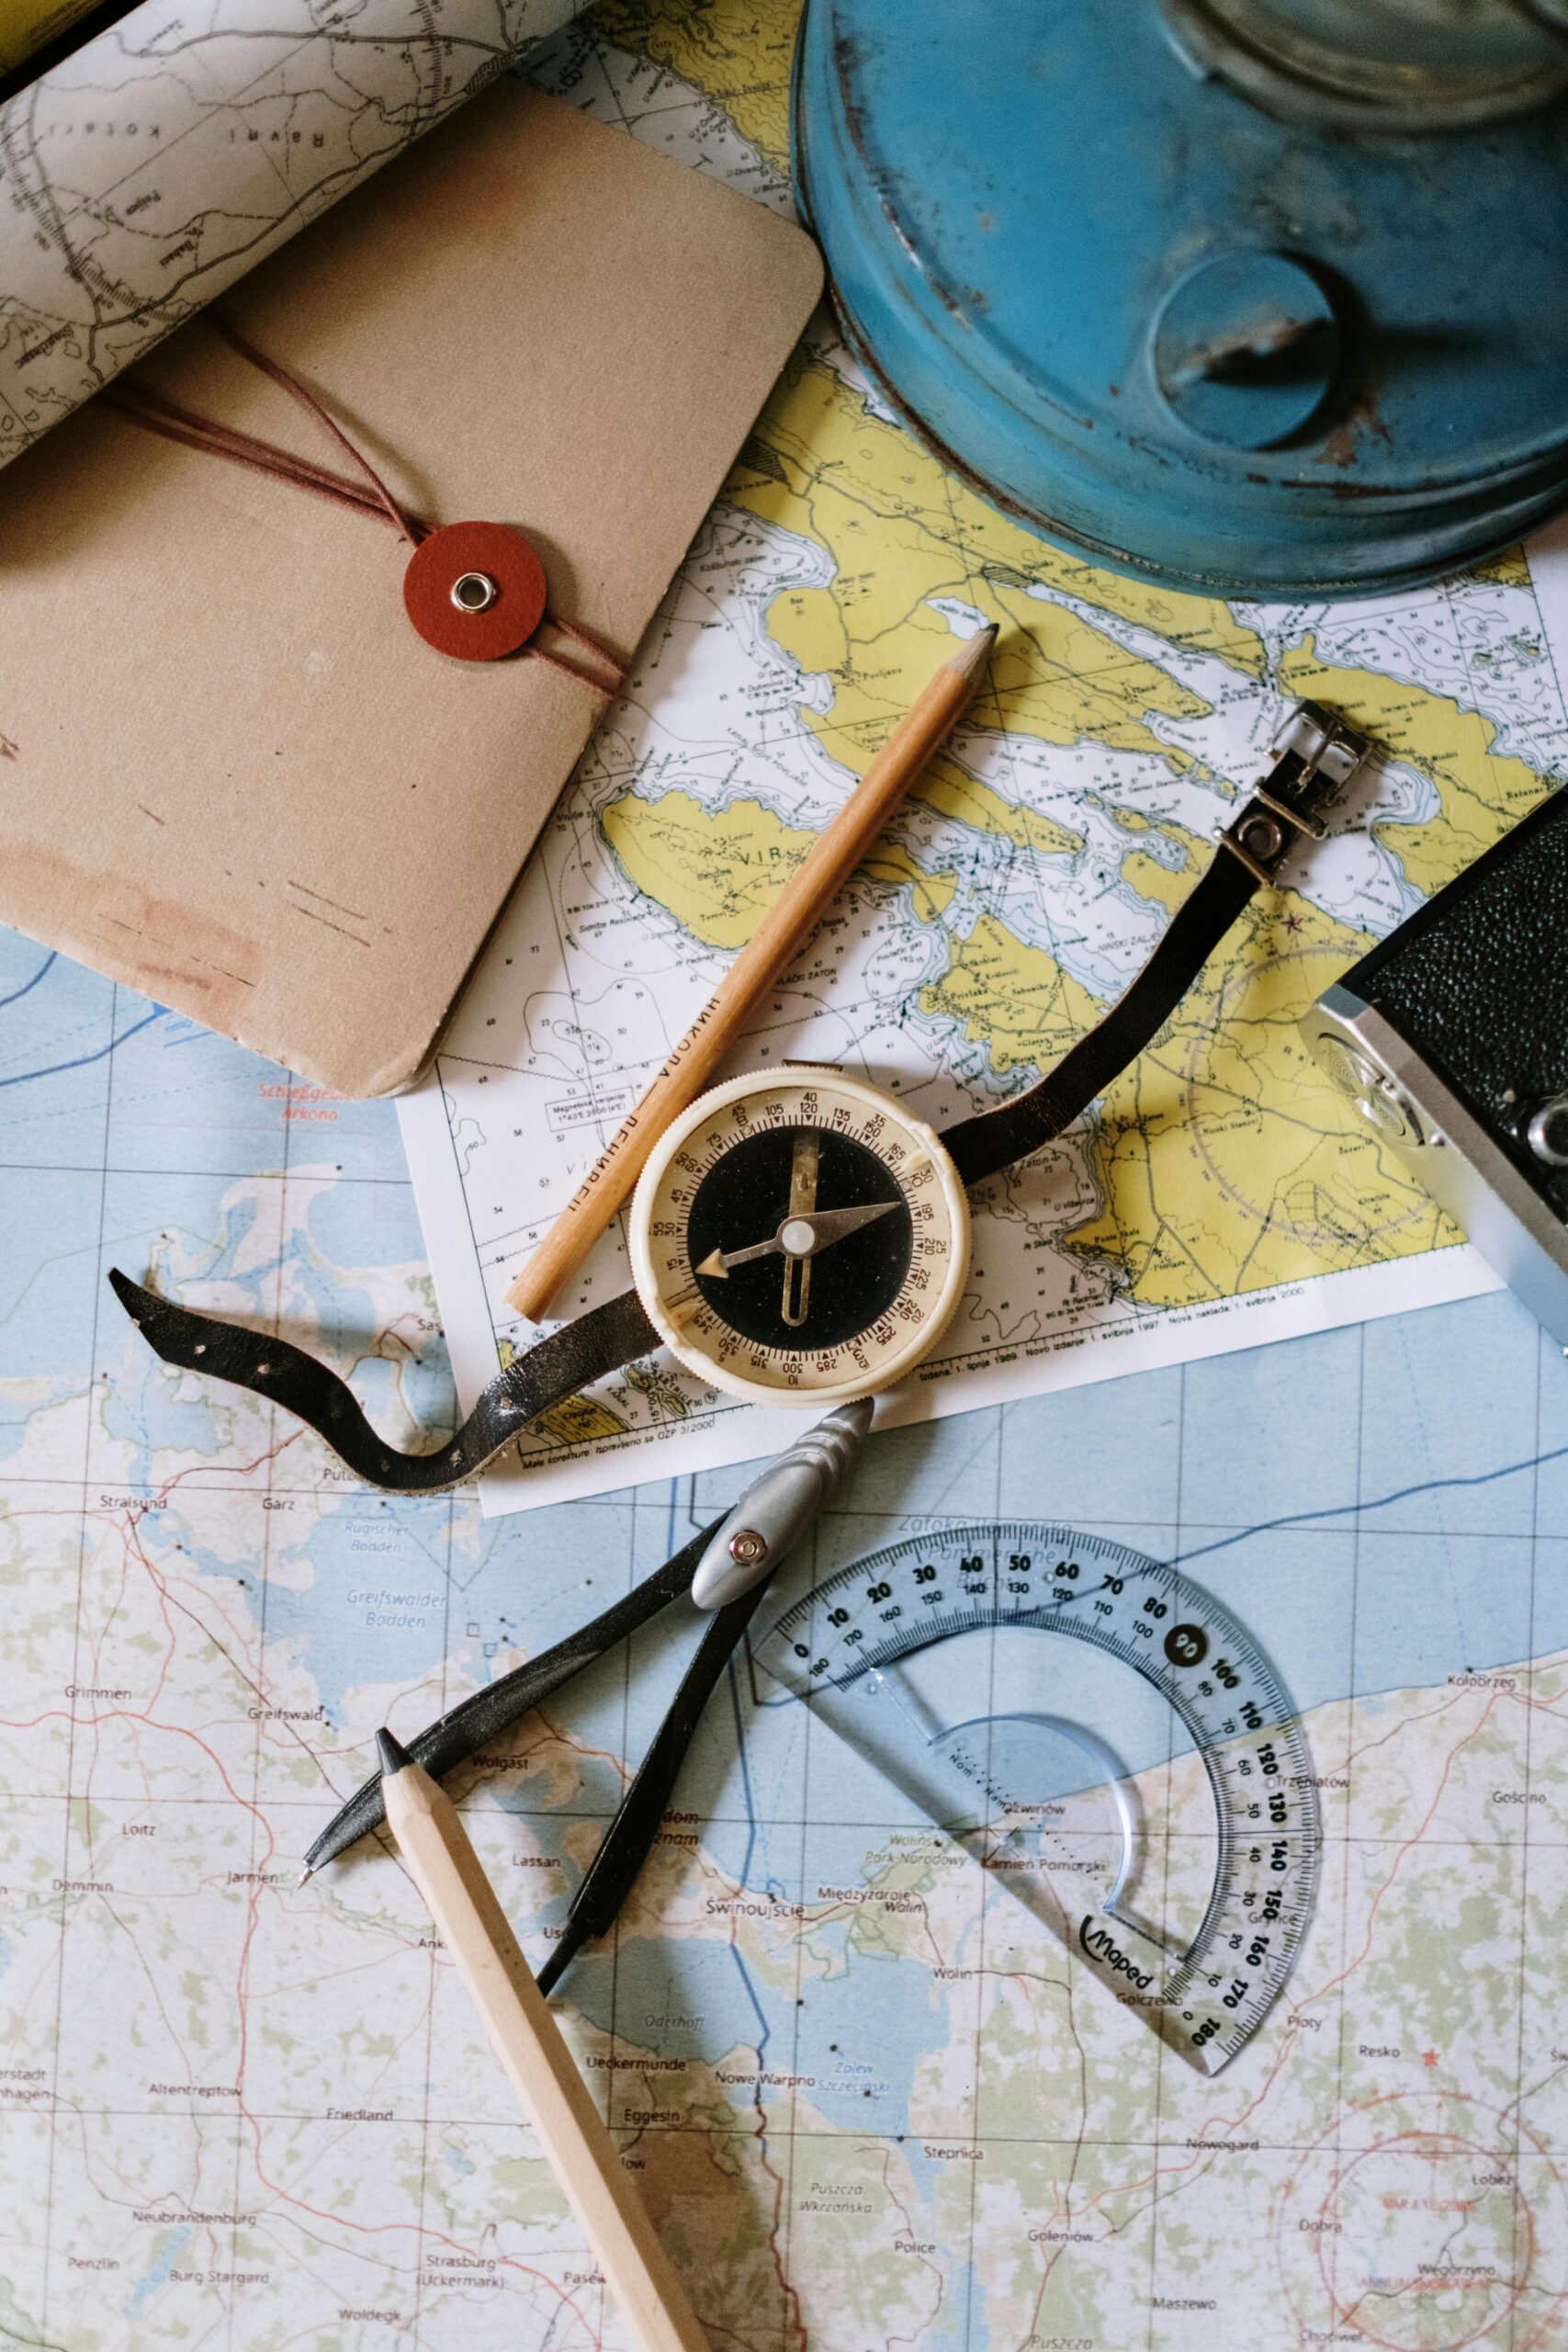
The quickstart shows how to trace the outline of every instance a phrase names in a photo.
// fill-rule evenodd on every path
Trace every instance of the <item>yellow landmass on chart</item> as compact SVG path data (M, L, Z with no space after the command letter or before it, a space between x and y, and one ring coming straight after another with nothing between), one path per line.
M1363 670L1337 668L1320 662L1312 639L1286 653L1279 668L1280 684L1291 694L1320 699L1343 711L1395 757L1422 770L1436 784L1441 802L1438 814L1426 823L1385 825L1377 829L1414 885L1430 896L1504 834L1545 793L1545 779L1524 761L1495 751L1495 727L1480 713L1402 680Z
M1373 1138L1350 1130L1340 1100L1300 1042L1295 1024L1313 999L1371 943L1294 898L1254 919L1240 950L1203 978L1153 1050L1111 1091L1096 1131L1092 1160L1104 1207L1067 1238L1075 1250L1118 1266L1132 1295L1146 1306L1184 1306L1423 1250L1453 1236ZM653 801L625 798L606 811L606 831L633 880L709 944L738 946L813 837L784 824L757 802L733 803L715 819L679 790ZM965 936L951 939L949 967L918 995L924 1014L959 1022L966 1040L983 1042L997 1076L1051 1065L1105 1010L1047 951L1021 941L998 916L983 912ZM942 923L955 893L954 874L924 875L901 845L883 842L864 867L871 880L912 889L912 914L923 927ZM1130 845L1121 873L1142 894L1173 909L1192 885L1204 845L1187 836L1187 862L1177 869Z
M769 627L803 669L832 675L835 699L828 713L802 712L836 760L859 767L886 730L890 699L914 692L938 650L929 600L952 595L1008 625L981 720L1066 744L1089 738L1111 749L1153 750L1176 767L1145 714L1185 715L1201 705L1156 662L1128 653L1087 621L998 578L999 561L1168 639L1217 652L1240 672L1256 672L1262 647L1220 604L1143 588L1061 556L964 496L901 432L874 416L830 368L800 364L758 430L778 464L739 475L730 490L736 503L829 547L840 562L829 585L777 598ZM1352 1126L1348 1110L1298 1041L1295 1023L1315 996L1364 953L1371 941L1292 896L1277 917L1258 913L1247 941L1182 1005L1159 1046L1111 1093L1094 1152L1104 1211L1072 1237L1074 1247L1116 1261L1140 1304L1177 1306L1424 1250L1457 1238L1389 1155ZM1289 653L1278 674L1283 692L1325 700L1434 779L1444 804L1439 820L1380 829L1417 888L1433 890L1502 832L1544 787L1533 769L1495 751L1491 722L1448 698L1374 672L1325 666L1309 642ZM968 1039L988 1038L995 1074L1049 1064L1105 1008L989 913L951 946L949 971L921 990L921 1010L961 1019ZM939 763L919 796L961 823L1043 852L1071 854L1082 842L977 783L950 759ZM1201 869L1209 844L1168 823L1159 831L1188 854L1174 867L1139 844L1134 821L1120 876L1137 894L1174 910Z
M912 906L917 922L927 925L941 922L950 907L957 884L957 876L950 870L929 876L918 867L901 844L882 841L863 863L861 871L871 879L891 888L908 885L912 889Z
M943 975L919 990L920 1009L932 1016L948 1015L963 1023L966 1039L988 1041L991 1066L1001 1076L1021 1066L1050 1065L1096 1020L1103 1008L1046 952L1020 941L1003 922L984 913L965 938L953 943L951 964Z
M635 887L667 909L693 935L716 947L737 948L746 941L818 836L787 825L756 800L738 800L715 815L678 789L651 801L630 795L610 804L602 818L606 837ZM957 877L950 872L927 876L900 843L882 840L860 870L886 887L912 886L916 921L926 924L941 922L953 898ZM1042 838L1055 831L1042 820Z
M609 1439L626 1430L626 1423L606 1405L592 1395L569 1398L547 1408L536 1417L537 1426L544 1428L563 1443L577 1444Z
M1175 820L1167 819L1155 832L1145 819L1131 822L1136 812L1112 809L1115 820L1135 839L1123 854L1119 868L1121 879L1141 897L1174 912L1200 875L1213 845ZM1163 860L1137 842L1137 835L1150 833L1179 854Z
M1140 896L1161 905L1171 913L1190 889L1200 869L1190 853L1173 867L1143 850L1129 850L1119 869L1122 879Z
M1004 640L976 719L1015 736L1155 753L1174 770L1183 764L1148 722L1203 709L1181 681L1071 612L1028 595L1027 580L1064 584L1085 604L1218 654L1242 676L1257 672L1262 647L1219 603L1143 588L1062 557L965 496L900 430L875 417L831 367L803 357L777 393L727 492L730 502L830 551L836 569L829 585L783 592L769 607L769 631L804 672L832 678L831 707L800 713L835 762L859 772L952 641L937 600L950 597L1004 623ZM1092 1147L1101 1211L1067 1238L1075 1250L1116 1267L1129 1295L1146 1306L1182 1306L1427 1250L1455 1238L1391 1157L1362 1133L1297 1039L1296 1021L1371 943L1294 896L1255 915L1246 938L1190 996L1154 1050L1111 1091ZM1444 696L1372 671L1325 665L1309 639L1287 654L1278 674L1284 692L1325 700L1433 779L1443 804L1439 819L1380 829L1418 888L1435 889L1541 793L1541 778L1495 750L1491 723ZM811 842L754 800L711 814L679 789L652 802L625 798L605 811L605 834L634 880L709 944L738 946ZM1048 1065L1106 1009L1043 948L1019 938L1000 912L984 911L964 933L949 933L947 969L919 990L919 1008L986 1045L995 1076ZM950 756L938 761L912 797L976 835L1047 857L1077 855L1083 837L977 779ZM1202 867L1210 845L1168 820L1157 831L1181 862L1155 855L1145 818L1114 811L1127 842L1118 878L1137 896L1174 911ZM905 850L883 842L870 868L878 879L913 884L916 921L941 924L954 895L955 876L921 875Z
M601 819L607 840L636 888L672 912L684 928L711 946L737 949L746 942L817 837L813 832L788 826L758 800L735 800L716 814L679 788L650 800L629 795L609 805Z
M1296 1023L1314 997L1364 952L1371 941L1293 898L1255 915L1239 950L1203 977L1154 1048L1110 1091L1095 1130L1092 1157L1103 1210L1066 1238L1077 1251L1116 1264L1134 1297L1151 1307L1190 1305L1430 1249L1451 1236L1427 1200L1371 1136L1348 1132L1341 1101L1298 1036ZM962 1022L966 1039L984 1042L998 1076L1052 1064L1106 1009L1045 951L1022 942L988 913L952 946L948 971L919 991L921 1012ZM1195 869L1175 874L1136 851L1137 881L1172 905L1190 888Z
M1073 1249L1113 1261L1140 1305L1181 1306L1412 1254L1458 1238L1424 1193L1410 1184L1394 1155L1350 1122L1347 1108L1301 1039L1296 1024L1316 996L1372 944L1370 937L1336 922L1293 893L1254 903L1241 944L1209 967L1157 1042L1108 1092L1096 1130L1092 1159L1104 1205L1100 1216L1067 1237Z
M1036 539L964 489L904 432L875 415L833 368L803 352L791 363L725 493L726 502L832 550L838 569L829 585L787 590L773 600L769 631L806 673L829 673L835 690L829 709L802 712L829 754L860 774L952 642L938 603L949 598L1003 626L1004 635L976 721L1064 746L1089 738L1111 748L1152 752L1178 770L1189 763L1154 730L1151 718L1198 716L1207 707L1166 669L1121 645L1077 613L1030 593L1032 583L1055 589L1175 641L1203 647L1247 676L1261 673L1262 642L1217 600L1180 597L1099 571ZM954 763L940 762L932 788L958 788Z
M1528 560L1522 547L1516 547L1476 565L1473 571L1473 577L1515 589L1529 589L1531 584Z
M731 119L739 131L782 173L788 163L788 92L796 30L802 11L802 0L600 0L589 20L595 32L667 67L697 87Z
M948 758L939 758L909 795L937 813L980 832L1010 841L1021 849L1043 854L1074 854L1083 847L1082 836L1065 828L1028 804L1010 802Z

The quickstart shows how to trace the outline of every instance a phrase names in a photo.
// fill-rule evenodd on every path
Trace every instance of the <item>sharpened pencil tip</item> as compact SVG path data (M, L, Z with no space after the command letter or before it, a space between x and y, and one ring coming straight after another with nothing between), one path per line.
M383 1726L376 1733L376 1743L382 1778L397 1775L407 1767L412 1759L387 1727Z
M965 678L976 678L987 662L1000 635L999 625L990 623L964 641L950 658L947 666L955 673Z
M297 1889L303 1886L314 1874L311 1866L308 1865L302 1870L297 1883Z

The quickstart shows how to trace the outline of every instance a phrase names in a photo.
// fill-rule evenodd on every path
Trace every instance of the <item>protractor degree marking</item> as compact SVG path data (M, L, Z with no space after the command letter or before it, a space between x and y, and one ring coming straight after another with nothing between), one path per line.
M1006 1522L935 1527L846 1563L786 1610L755 1645L754 1658L783 1693L836 1705L868 1676L975 1632L1054 1634L1089 1646L1150 1685L1182 1723L1203 1766L1213 1810L1214 1874L1197 1935L1164 1977L1157 2031L1200 2071L1212 2071L1242 2048L1282 1989L1307 1930L1321 1862L1321 1810L1301 1719L1272 1662L1221 1600L1176 1567L1058 1523ZM1168 1660L1156 1634L1190 1624L1206 1645L1192 1662ZM935 1569L943 1597L937 1611L919 1611L919 1569ZM1091 1573L1073 1579L1069 1599L1055 1570L1068 1563ZM1273 1911L1243 1903L1245 1891L1279 1903ZM959 1584L960 1560L982 1563Z

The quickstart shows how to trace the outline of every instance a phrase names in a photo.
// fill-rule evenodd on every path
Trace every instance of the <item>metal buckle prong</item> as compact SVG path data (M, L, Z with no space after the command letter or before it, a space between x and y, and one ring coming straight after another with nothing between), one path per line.
M1296 830L1320 841L1329 838L1330 828L1314 816L1303 814L1275 797L1261 784L1254 784L1251 796L1281 817ZM1314 768L1305 772L1301 781L1305 782L1317 772Z
M1231 829L1217 829L1215 838L1220 845L1229 850L1259 883L1271 888L1276 877L1272 872L1263 866L1241 844Z

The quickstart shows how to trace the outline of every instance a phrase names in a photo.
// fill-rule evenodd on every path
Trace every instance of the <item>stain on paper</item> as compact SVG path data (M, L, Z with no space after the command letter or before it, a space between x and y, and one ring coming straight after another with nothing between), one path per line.
M114 874L86 870L40 843L6 844L0 852L0 915L32 932L46 931L51 940L138 991L164 1001L175 994L203 1021L217 1028L233 1025L261 976L263 958L257 943L195 909Z

